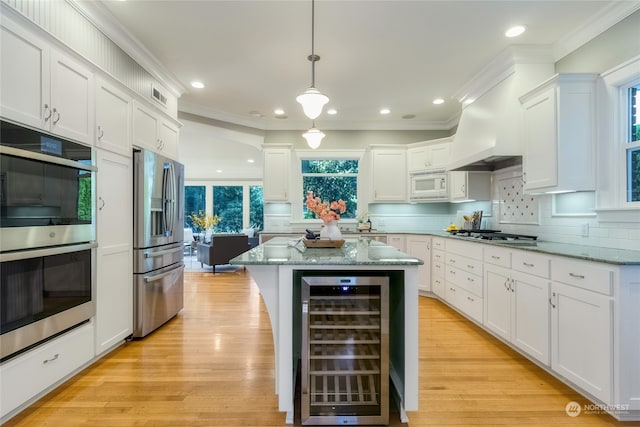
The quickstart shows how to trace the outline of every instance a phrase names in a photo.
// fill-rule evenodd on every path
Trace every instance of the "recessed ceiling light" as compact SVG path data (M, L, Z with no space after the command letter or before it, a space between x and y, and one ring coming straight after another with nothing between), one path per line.
M465 106L468 105L474 102L475 100L472 98L466 98L468 99L464 99L462 103L464 107Z
M439 105L444 103L444 99L440 98L437 98L432 101L434 105Z
M337 110L333 108L331 108L327 110L327 114L330 115L335 115L337 114Z
M218 173L222 173L223 171L219 169L215 171Z
M390 109L386 108L382 108L381 110L380 108L380 114L385 115L389 114L391 112Z
M517 25L510 28L505 32L505 36L510 38L519 36L520 35L524 33L526 29L523 25Z
M205 86L202 82L198 81L193 81L192 83L191 81L191 86L195 88L200 89L204 88Z
M248 161L247 159L248 163L255 163L255 160L253 159L248 159Z
M277 108L274 110L274 114L279 115L277 116L283 115L285 114L284 110L280 108Z

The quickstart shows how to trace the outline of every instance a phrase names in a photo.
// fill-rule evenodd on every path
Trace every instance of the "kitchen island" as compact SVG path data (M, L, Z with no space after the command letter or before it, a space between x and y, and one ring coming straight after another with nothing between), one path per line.
M303 274L322 274L326 272L340 276L384 273L390 277L389 296L389 371L391 396L395 398L402 422L408 422L407 411L414 411L418 409L418 344L418 266L424 262L402 252L391 246L364 237L348 238L341 248L307 248L300 239L278 237L250 250L231 260L231 264L246 266L258 286L270 317L274 341L275 359L275 391L279 399L279 410L286 413L286 422L293 425L297 365L301 351L299 344L301 308L298 303L300 291L299 277Z

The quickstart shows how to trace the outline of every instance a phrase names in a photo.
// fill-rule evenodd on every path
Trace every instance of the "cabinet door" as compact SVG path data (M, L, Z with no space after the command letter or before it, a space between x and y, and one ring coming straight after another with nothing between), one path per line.
M447 142L446 144L440 144L434 145L429 147L428 160L427 159L429 169L444 169L448 166L450 150L450 146Z
M405 237L402 235L395 235L391 234L387 236L387 244L396 248L401 251L405 252Z
M132 98L114 85L98 77L96 88L96 145L101 148L121 154L126 155L130 155L131 151L131 111Z
M504 339L511 340L511 302L512 298L510 270L496 266L490 265L485 265L485 273L484 284L485 288L484 301L485 306L483 324L490 330Z
M167 121L162 120L159 124L159 131L158 129L160 144L160 149L161 153L169 157L178 160L178 129Z
M56 49L51 49L51 95L52 113L50 121L51 131L62 136L93 145L94 127L94 112L95 106L93 74L89 68Z
M51 114L49 95L50 95L50 88L49 50L44 41L34 36L3 16L0 33L0 116L37 128L45 128L45 114Z
M373 201L403 202L406 201L406 188L407 184L406 165L406 150L376 150L372 152L372 197Z
M288 201L290 196L290 150L287 148L270 148L264 150L263 188L263 201Z
M463 171L448 172L448 182L449 196L450 200L465 200L467 197L467 172Z
M524 105L525 141L525 154L523 158L523 178L525 182L525 190L530 190L558 185L557 157L557 129L556 104L556 93L554 88L549 88Z
M97 255L96 318L96 353L101 354L120 343L132 333L133 321L132 258L132 188L131 158L98 149L97 198L97 214L96 218L98 246Z
M408 150L407 164L408 168L408 172L412 172L423 171L428 169L427 163L428 165L427 155L428 147L416 147Z
M552 351L551 366L554 371L604 402L611 402L611 379L613 375L612 362L612 301L610 297L573 287L553 282L551 289L552 293L550 301L552 305L551 324L551 347Z
M420 291L425 291L427 292L431 290L430 281L430 256L431 258L430 248L431 238L427 236L409 236L406 240L406 249L408 254L424 261L423 265L419 266L419 274L418 272L419 282L418 286Z
M155 114L137 102L134 102L133 106L134 110L133 115L133 144L138 147L148 149L157 152L159 147L158 126L158 119Z
M545 365L550 366L550 325L549 280L521 273L513 272L511 285L512 297L512 317L511 340L513 344Z

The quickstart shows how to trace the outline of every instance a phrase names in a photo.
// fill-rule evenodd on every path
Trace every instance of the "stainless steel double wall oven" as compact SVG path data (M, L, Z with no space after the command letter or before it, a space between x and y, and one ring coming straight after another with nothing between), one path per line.
M95 239L95 169L93 151L90 147L4 121L0 122L0 360L5 360L48 339L89 320L95 313L93 290Z

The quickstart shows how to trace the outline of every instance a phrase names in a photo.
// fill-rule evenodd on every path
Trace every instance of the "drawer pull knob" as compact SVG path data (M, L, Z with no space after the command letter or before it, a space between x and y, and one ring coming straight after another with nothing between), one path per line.
M59 353L56 353L52 358L44 360L43 363L44 364L46 364L54 361L58 359L59 357Z
M492 255L492 257L491 255L492 259L501 259L501 257L499 256Z
M469 297L467 297L468 300L472 302L476 301L472 298L470 297Z
M472 265L467 265L468 268L473 269L474 269L474 266Z
M474 279L469 277L467 277L467 280L470 282L474 282Z
M523 265L527 267L534 267L534 264L523 262Z
M574 278L580 279L584 279L585 277L586 276L577 274L571 273L569 273L569 277L570 276Z

